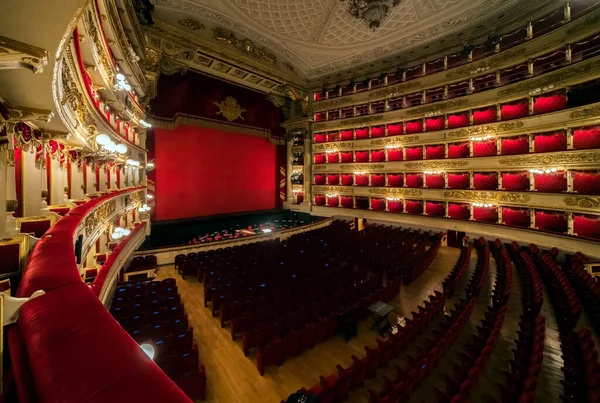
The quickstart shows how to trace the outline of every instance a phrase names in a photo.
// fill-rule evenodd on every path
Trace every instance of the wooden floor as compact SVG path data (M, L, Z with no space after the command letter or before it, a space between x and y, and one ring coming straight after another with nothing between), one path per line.
M243 356L240 340L232 341L229 326L221 328L218 319L212 317L210 311L203 306L203 285L195 279L182 280L171 265L159 269L158 278L175 277L199 348L201 361L207 368L207 403L278 403L303 386L309 387L318 383L319 376L336 372L336 363L346 367L352 363L351 354L363 358L365 346L375 347L378 334L370 329L373 319L366 319L360 323L358 336L347 343L337 336L294 359L286 361L281 367L273 366L267 368L264 376L260 376L256 368L255 352L249 357ZM501 372L508 370L521 311L521 297L519 277L513 266L513 289L502 331L493 352L491 360L470 397L471 402L496 402L505 379ZM491 258L489 275L474 309L470 320L457 341L432 373L411 396L411 403L426 403L435 402L434 386L439 386L439 380L452 373L452 364L460 361L459 355L465 348L476 329L490 300L489 296L493 287L496 270L495 261ZM451 248L441 248L431 265L414 284L402 288L400 295L389 302L396 307L394 312L398 320L411 313L434 290L441 290L441 283L456 262L460 250ZM556 324L549 298L546 292L542 315L546 316L546 338L544 359L536 394L536 402L559 402L562 392L561 353ZM382 385L381 376L386 374L393 378L394 372L389 368L379 370L377 379L365 380L365 388L351 392L350 401L356 403L368 403L368 388L379 391ZM464 296L464 290L475 266L476 254L473 250L469 268L459 283L453 300L447 302L445 309L451 309L456 301ZM400 356L397 363L404 367L405 354Z

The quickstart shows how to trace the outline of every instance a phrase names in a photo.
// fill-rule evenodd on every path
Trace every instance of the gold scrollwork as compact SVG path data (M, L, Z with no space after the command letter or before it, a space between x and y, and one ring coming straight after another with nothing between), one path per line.
M461 98L463 99L458 99L440 103L436 103L432 105L428 105L409 110L407 113L409 115L416 115L427 114L425 113L440 111L442 114L444 110L454 108L465 105L469 103L469 99Z
M600 159L600 151L590 151L588 152L571 152L567 153L563 152L559 153L540 155L529 155L525 156L500 159L499 163L502 165L537 165L560 164L592 163L597 163Z
M339 143L326 143L316 144L314 147L315 150L326 150L345 149L352 149L353 147L353 143L351 142L341 142Z
M580 207L590 209L600 209L600 197L577 196L572 197L563 198L565 205L573 207Z
M369 99L384 97L389 97L398 96L402 95L406 91L421 87L421 81L409 81L387 87L377 90L369 92Z
M366 124L383 120L384 116L380 114L378 115L373 115L355 118L341 121L340 123L347 127L366 125ZM327 122L314 123L314 130L321 130L327 127Z
M242 113L246 111L246 109L240 107L235 98L231 97L226 97L225 101L222 101L219 103L216 101L212 103L217 106L219 109L216 114L220 114L224 117L230 122L235 120L239 118L243 121Z
M406 167L410 169L437 169L456 168L463 167L469 165L469 161L424 161L420 162L412 162L406 163Z
M570 116L571 119L580 118L586 118L600 115L600 106L592 106L594 107L585 108L571 113Z
M411 196L415 197L423 195L423 191L419 189L397 188L392 188L388 189L384 188L369 188L368 191L371 195L372 194L387 196L399 196L397 195L406 196Z
M497 125L489 126L491 125L480 126L472 128L466 128L448 132L446 135L447 138L459 138L490 133L498 133L520 129L526 125L520 121L515 122L503 123Z
M349 194L353 194L353 188L351 187L335 186L313 186L313 193L335 193L339 194L344 193Z
M343 170L350 170L357 171L370 170L383 169L385 165L381 164L343 164L339 167Z
M528 195L517 193L512 193L484 191L446 191L444 196L448 199L460 199L474 201L492 201L516 203L526 203L530 201L530 196Z
M327 169L326 165L313 165L312 169L314 170L312 171L323 171L327 170Z
M395 136L393 137L371 140L370 144L380 146L388 145L392 145L415 142L419 140L420 136Z

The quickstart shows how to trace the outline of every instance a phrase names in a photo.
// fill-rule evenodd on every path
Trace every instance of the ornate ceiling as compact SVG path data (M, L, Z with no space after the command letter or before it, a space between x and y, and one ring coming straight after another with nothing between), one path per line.
M373 31L346 12L347 2L335 0L153 0L156 6L155 18L171 25L186 29L201 37L211 38L213 28L220 28L232 31L240 38L250 39L258 46L263 46L281 59L290 63L306 78L315 78L339 71L353 68L373 60L392 57L425 44L476 28L484 35L499 22L497 18L525 20L534 11L557 2L553 0L532 0L525 2L518 0L403 0L394 8L378 30Z

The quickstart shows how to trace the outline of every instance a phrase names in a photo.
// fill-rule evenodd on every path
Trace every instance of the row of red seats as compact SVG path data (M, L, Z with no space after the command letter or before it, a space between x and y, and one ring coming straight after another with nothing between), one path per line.
M342 402L347 400L350 389L362 388L364 379L376 375L378 368L387 366L390 360L398 357L400 352L416 339L444 309L445 295L437 291L423 302L424 307L418 306L418 312L412 312L412 319L406 318L404 326L398 325L396 332L391 334L386 340L377 340L378 347L374 349L366 347L366 356L360 359L353 355L353 364L347 368L337 365L337 372L326 377L321 376L319 384L309 389L310 393L315 393L321 398L320 402ZM388 383L393 383L388 379Z
M285 360L297 356L304 349L311 348L318 343L326 340L334 335L337 329L337 317L339 313L352 308L353 306L349 305L333 313L327 317L322 317L315 321L308 323L297 331L293 330L281 339L277 337L258 349L257 358L257 368L260 374L263 375L265 367L272 365L282 365ZM388 283L385 287L362 299L357 304L358 310L360 314L364 315L368 306L380 300L387 301L397 295L401 284L397 281Z
M153 269L157 267L157 257L154 255L148 255L144 256L135 256L128 268L124 272L132 272L136 271Z
M476 266L466 290L466 294L467 298L478 297L488 273L489 269L489 261L490 255L488 246L484 239L481 237L473 243L477 252L477 259Z
M453 296L455 289L456 285L460 280L465 272L469 264L472 246L468 245L469 246L463 246L456 264L450 272L446 277L442 283L442 286L445 294L450 298Z
M564 374L564 378L561 382L564 388L564 395L560 397L564 403L576 403L581 402L596 403L600 402L600 365L598 361L598 353L595 347L595 343L592 337L591 332L588 328L583 328L578 332L569 332L561 334L561 338L564 363L562 370Z
M528 307L529 311L527 316L535 318L540 312L543 301L543 297L542 282L538 271L534 263L529 254L520 248L520 246L514 241L507 247L513 250L518 256L516 259L515 256L511 256L518 270L526 271L525 275L528 280L522 284L522 294L523 302L528 303Z
M594 276L591 275L584 267L584 263L576 257L574 257L572 263L564 265L564 271L574 288L592 323L597 331L600 331L600 285Z
M405 285L409 285L419 277L431 263L437 255L441 244L439 240L436 240L430 247L430 248L419 255L416 255L414 259L411 259L410 264L406 264L406 260L403 260L403 267L402 271L403 279Z

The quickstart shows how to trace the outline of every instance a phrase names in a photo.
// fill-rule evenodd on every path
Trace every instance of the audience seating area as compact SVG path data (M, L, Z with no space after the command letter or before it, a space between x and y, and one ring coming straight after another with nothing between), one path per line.
M170 278L160 281L142 281L123 284L117 287L110 309L111 314L135 341L140 344L148 343L154 346L155 350L154 360L161 369L192 399L204 399L206 395L206 372L204 366L199 363L198 349L193 342L193 330L188 324L188 319L179 295L175 279Z

